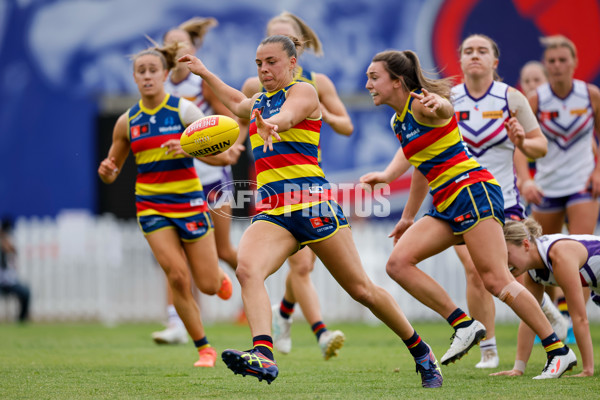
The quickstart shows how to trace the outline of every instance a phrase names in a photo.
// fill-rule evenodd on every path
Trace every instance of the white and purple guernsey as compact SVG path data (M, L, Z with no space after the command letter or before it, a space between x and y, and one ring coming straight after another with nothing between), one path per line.
M513 159L515 147L509 138L504 124L510 117L507 94L509 86L501 82L494 81L486 93L481 97L477 99L471 96L465 84L460 84L452 88L452 102L455 110L460 132L470 151L475 157L479 163L490 171L502 187L505 210L520 203L519 194L516 184Z
M582 244L587 249L588 255L586 263L580 267L579 272L582 285L590 287L595 293L600 293L600 236L590 235L574 235L554 234L550 235L544 235L536 239L537 248L546 268L538 269L532 269L528 271L529 274L534 281L545 286L558 286L553 273L553 267L552 262L549 258L549 252L552 246L557 242L561 240L573 240Z
M548 140L548 151L545 157L536 160L536 170L535 180L546 197L558 197L569 196L586 189L586 183L594 168L595 163L592 148L592 140L594 128L594 115L586 82L574 79L572 91L564 98L558 97L552 90L549 84L544 84L537 88L538 98L538 110L537 115L541 130Z

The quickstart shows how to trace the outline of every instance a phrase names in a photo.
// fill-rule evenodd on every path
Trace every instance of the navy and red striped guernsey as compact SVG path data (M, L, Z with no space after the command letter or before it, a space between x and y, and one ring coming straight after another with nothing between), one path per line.
M305 119L287 131L279 132L282 141L274 140L272 151L263 152L264 141L257 133L256 122L254 117L250 122L249 132L255 163L258 195L256 207L258 211L273 215L277 215L302 209L329 200L333 199L331 188L319 164L318 155L318 149L322 119ZM262 116L267 119L279 113L287 95L288 90L297 83L293 82L285 88L275 92L261 94L253 106L253 110L258 109Z
M480 165L472 156L464 143L454 115L442 126L428 126L417 121L412 113L412 105L413 97L409 96L401 115L394 114L391 121L393 130L400 141L407 160L427 178L434 205L439 212L443 212L454 200L463 188L478 182L486 182L497 185L498 183L491 173ZM419 89L416 93L422 93Z
M145 108L140 101L128 111L128 126L131 148L136 160L137 168L137 175L135 188L137 216L160 215L176 218L182 218L208 211L202 186L194 167L192 158L170 154L165 154L165 149L160 147L165 142L170 139L179 139L185 128L184 124L179 115L180 98L167 95L161 104L152 110Z

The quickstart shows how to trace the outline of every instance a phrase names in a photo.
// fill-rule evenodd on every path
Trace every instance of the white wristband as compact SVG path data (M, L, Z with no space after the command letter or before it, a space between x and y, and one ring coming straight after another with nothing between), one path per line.
M525 181L524 181L521 186L524 190L525 187L533 185L536 186L535 180L533 179L529 179Z
M524 361L520 360L515 360L514 367L513 365L513 370L517 370L521 372L522 373L524 373L526 367L526 363Z

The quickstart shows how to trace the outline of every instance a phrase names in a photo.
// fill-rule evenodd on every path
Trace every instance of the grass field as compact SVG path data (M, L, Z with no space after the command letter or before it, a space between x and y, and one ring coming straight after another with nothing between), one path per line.
M172 346L157 346L150 339L150 333L161 328L158 324L137 324L108 327L97 324L58 324L0 325L0 399L294 399L512 399L585 399L600 398L599 366L600 348L595 346L596 376L592 378L537 381L530 379L542 370L545 359L543 349L537 344L524 377L488 377L489 370L484 371L473 368L479 359L479 349L475 348L457 363L442 367L445 381L441 389L422 389L413 361L404 345L384 325L371 326L363 324L332 324L331 328L342 329L348 338L338 357L325 362L307 323L298 322L293 325L293 350L288 356L275 353L280 370L279 377L270 385L250 377L234 376L219 359L214 369L199 369L192 366L198 357L192 344ZM247 326L220 324L207 327L208 338L219 352L227 348L246 349L250 347L250 334ZM447 323L414 325L417 330L431 346L439 359L449 346L451 330ZM516 325L498 325L496 329L501 361L499 370L513 368L516 340ZM600 343L600 326L594 325L591 329L594 343ZM582 371L579 365L574 372Z

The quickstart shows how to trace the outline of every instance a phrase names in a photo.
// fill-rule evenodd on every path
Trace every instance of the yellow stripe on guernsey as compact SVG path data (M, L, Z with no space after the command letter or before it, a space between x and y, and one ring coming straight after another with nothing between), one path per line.
M434 190L451 179L457 177L466 170L476 168L480 165L472 159L471 160L463 162L452 167L447 170L435 179L429 183L432 190Z
M136 182L136 194L143 195L165 194L180 193L184 193L192 191L202 191L203 187L199 179L190 179L184 180L170 182L144 183ZM141 165L164 160L181 158L185 157L181 155L173 156L165 155L165 149L161 147L139 152L135 154L136 162L137 165Z
M461 192L461 191L466 189L469 190L467 186L463 186L458 190L451 195L437 206L438 211L442 212L448 208L451 205ZM496 179L491 179L484 181L484 182L495 185L500 186L500 185ZM486 190L486 198L487 196L489 202L491 203L491 199L489 199L489 194L487 194L487 188ZM472 201L474 202L473 198Z
M167 104L171 96L168 94L158 106L153 109L150 109L144 106L141 100L139 102L139 106L140 108L139 112L143 112L149 115L153 115L160 111L163 108L173 111L177 112L180 116L180 111L178 107L174 107ZM136 113L137 114L129 118L132 120L138 114Z
M184 180L164 183L157 184L143 183L136 183L136 194L143 196L146 195L158 195L162 194L185 193L189 190L190 187L197 188L198 191L203 191L202 187L199 183L199 179L192 179L188 180ZM195 184L197 180L198 184Z
M420 166L424 162L430 161L431 159L445 151L451 146L456 144L461 141L461 137L457 135L458 127L456 129L447 134L443 137L436 141L432 143L419 152L415 153L411 158L411 163L416 167Z
M198 211L184 212L177 212L173 213L165 212L159 212L153 209L146 209L148 210L138 211L136 215L138 216L159 215L171 218L186 218L192 216L198 215Z
M281 136L282 138L281 142L294 142L307 143L313 145L318 146L319 142L319 134L315 135L314 131L293 128L285 132L285 135ZM251 145L253 149L259 146L264 146L264 141L261 137L257 134L250 137ZM277 143L281 141L279 141L273 138L273 143ZM307 118L307 120L317 120L313 119Z
M323 201L316 201L314 202L302 203L300 204L286 205L272 209L273 210L264 211L265 214L274 215L288 214L306 208L310 208L318 204L323 203Z
M261 188L264 182L268 183L283 180L290 180L305 176L312 176L325 177L324 173L320 167L315 165L293 165L285 167L270 169L260 173L257 176L257 188Z

